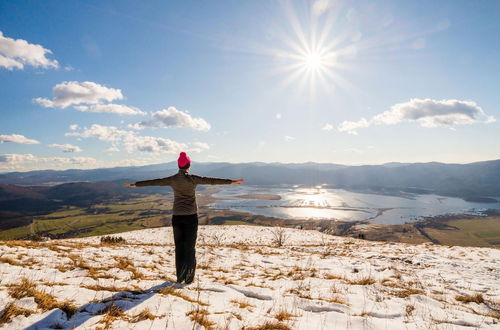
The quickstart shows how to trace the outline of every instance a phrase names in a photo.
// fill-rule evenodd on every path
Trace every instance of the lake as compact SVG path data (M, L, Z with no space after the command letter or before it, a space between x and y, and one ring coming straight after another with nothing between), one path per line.
M422 195L412 194L402 197L352 192L340 189L330 189L323 186L310 187L296 186L274 187L227 185L229 186L220 186L220 191L212 196L221 199L208 206L212 208L246 212L261 215L289 219L332 219L346 221L368 220L374 223L391 224L399 224L418 220L427 217L451 214L481 214L487 209L500 209L500 202L494 203L482 203L468 202L458 198L441 196L429 194Z

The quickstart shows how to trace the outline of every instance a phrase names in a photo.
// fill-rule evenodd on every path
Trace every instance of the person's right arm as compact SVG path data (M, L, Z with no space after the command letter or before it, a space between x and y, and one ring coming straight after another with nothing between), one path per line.
M191 175L193 179L196 184L207 184L211 185L228 184L240 184L245 180L241 179L236 180L221 178L207 177L195 175Z
M130 187L134 187L153 186L169 186L171 183L171 177L168 177L164 178L151 180L139 181L134 184L124 184L124 186Z

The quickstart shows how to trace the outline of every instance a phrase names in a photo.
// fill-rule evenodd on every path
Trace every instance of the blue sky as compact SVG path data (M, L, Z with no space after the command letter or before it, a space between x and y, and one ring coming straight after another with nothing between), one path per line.
M435 161L461 163L500 158L500 30L498 1L289 1L184 1L176 3L163 1L4 1L0 2L0 171L54 168L84 168L157 163L175 160L180 151L186 150L194 161L327 162L349 164L378 164L388 162L420 162Z

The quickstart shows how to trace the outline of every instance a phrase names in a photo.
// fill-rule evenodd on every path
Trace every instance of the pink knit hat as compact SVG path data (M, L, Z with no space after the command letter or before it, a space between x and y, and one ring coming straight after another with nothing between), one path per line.
M190 159L185 152L181 152L179 157L178 160L178 167L181 168L186 168L190 167Z

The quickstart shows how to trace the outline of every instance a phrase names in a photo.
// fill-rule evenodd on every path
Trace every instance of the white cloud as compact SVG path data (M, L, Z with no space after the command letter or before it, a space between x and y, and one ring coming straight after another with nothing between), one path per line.
M86 138L93 137L102 141L111 142L113 146L107 151L118 151L121 145L129 153L137 151L159 154L164 153L177 153L181 151L187 151L200 152L209 149L208 144L201 142L196 142L187 144L174 141L166 138L147 136L140 136L134 131L123 130L113 126L104 126L97 124L93 124L90 128L86 128L79 132L71 132L64 134L67 136L76 136Z
M120 150L118 147L114 146L108 148L107 147L106 152L119 152Z
M420 99L411 99L410 101L394 105L389 110L375 116L370 121L363 118L357 122L345 121L339 125L338 130L356 135L359 128L364 128L373 125L392 125L404 122L416 122L423 127L439 127L443 126L452 127L458 125L465 125L479 123L490 123L496 120L493 116L488 116L474 101L464 101L452 99L446 100Z
M146 114L146 113L137 108L118 104L96 104L94 105L78 105L73 107L77 110L84 112L107 113L113 113L123 115L136 115L140 114L142 115Z
M295 138L291 136L284 136L284 140L287 142L291 142L291 141L295 140Z
M364 128L370 126L370 123L364 118L362 118L362 119L356 122L349 121L345 121L341 123L338 127L339 132L346 132L353 135L357 135L357 129L362 128Z
M90 157L73 157L69 158L61 157L40 157L30 154L5 154L0 156L0 171L26 171L48 169L60 169L79 168L84 169L110 167L123 166L137 166L158 163L164 160L163 156L152 155L154 157L142 156L138 159L123 159L108 162L100 161Z
M331 5L329 0L316 0L313 4L312 9L312 13L317 16L320 16L326 12L330 6Z
M28 43L26 40L9 38L4 36L0 30L0 67L3 67L9 70L16 69L23 69L25 65L30 65L35 67L52 68L58 68L59 66L58 61L49 59L45 56L52 53L52 52L40 45Z
M80 128L78 124L71 124L69 127L69 129L74 131L75 130L79 129Z
M195 118L186 112L179 110L174 107L168 107L168 109L161 110L153 113L153 118L148 121L144 121L128 126L131 128L138 130L150 127L179 127L190 128L196 130L202 131L206 131L210 130L211 126L208 122L201 118Z
M4 171L9 170L25 170L57 168L69 168L73 167L84 168L89 168L94 167L99 164L96 159L89 157L74 157L70 158L60 157L39 157L32 154L5 154L0 156L0 170Z
M175 141L168 139L159 137L143 136L130 135L125 137L123 144L127 152L131 153L135 151L148 152L157 154L162 153L178 153L182 151L187 150L187 145L183 143L179 143Z
M194 143L189 143L189 151L196 152L202 152L202 151L210 149L210 148L209 144L202 142L192 142Z
M97 138L103 141L116 143L120 142L125 136L136 134L133 132L119 129L113 126L105 126L97 124L93 124L90 128L86 128L81 132L71 132L64 134L67 136L77 136L86 138L91 137Z
M329 131L333 130L333 125L329 124L331 123L326 123L322 128L322 130Z
M22 135L16 134L13 134L9 135L0 135L0 143L9 142L21 144L39 144L40 142L36 140L32 139L29 139Z
M35 156L31 154L3 154L5 155L0 155L0 163L11 163L13 164L31 161L37 160Z
M84 103L89 104L98 104L104 101L110 101L124 99L120 89L109 88L105 86L89 81L80 82L74 81L66 81L68 82L63 82L54 86L53 89L54 98L51 100L44 98L36 98L34 101L45 107L50 107L65 108L72 105L76 105Z
M82 152L82 149L78 146L73 145L69 144L51 144L50 147L53 147L61 149L62 151L67 153L78 152Z

